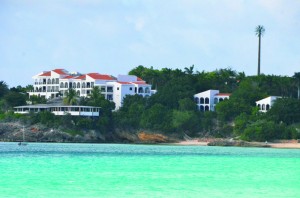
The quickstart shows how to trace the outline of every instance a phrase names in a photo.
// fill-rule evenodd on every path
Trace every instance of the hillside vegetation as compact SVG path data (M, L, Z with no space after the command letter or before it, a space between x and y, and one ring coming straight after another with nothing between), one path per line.
M36 97L28 98L26 92L32 86L13 88L9 89L5 82L0 81L0 122L5 122L14 120L19 121L27 125L31 125L39 123L52 128L59 128L66 131L82 131L75 134L79 135L88 130L93 130L105 137L107 141L120 140L119 134L123 134L124 130L128 134L133 133L135 138L142 131L150 131L154 134L158 134L170 137L182 138L186 134L192 137L233 137L248 141L269 141L275 139L298 139L300 135L299 125L300 121L300 101L297 97L300 81L298 73L293 77L269 75L247 76L242 72L236 72L229 68L216 70L211 72L199 71L194 71L194 65L183 70L164 68L160 70L139 66L129 72L129 74L139 76L153 86L152 88L157 90L156 94L148 98L144 98L138 95L126 97L120 110L113 112L114 104L106 100L102 97L99 89L95 88L89 98L77 98L76 104L98 106L102 108L100 118L93 118L65 116L55 116L48 112L25 115L16 115L11 112L12 107L25 104L28 99L34 104L47 102L42 98ZM193 95L209 89L216 89L223 93L232 93L229 99L217 104L215 112L201 112L197 110ZM276 96L281 96L267 113L260 113L254 102L271 95ZM142 134L143 138L149 136Z

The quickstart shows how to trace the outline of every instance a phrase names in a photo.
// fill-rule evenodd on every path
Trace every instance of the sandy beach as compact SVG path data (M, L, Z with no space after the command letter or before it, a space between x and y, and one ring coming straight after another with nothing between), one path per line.
M295 140L290 140L292 141L281 142L277 143L269 142L267 144L268 145L272 148L283 148L296 149L300 149L300 143L299 143ZM191 146L208 146L208 143L211 141L207 141L199 140L195 139L195 140L182 141L177 143L174 143L174 145ZM259 143L262 144L266 144L267 143L262 142Z

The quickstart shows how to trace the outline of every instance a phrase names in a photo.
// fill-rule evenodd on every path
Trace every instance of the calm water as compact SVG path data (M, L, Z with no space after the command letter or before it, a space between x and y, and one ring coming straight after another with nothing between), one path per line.
M211 147L183 146L124 145L112 144L49 144L31 143L27 146L21 147L14 143L0 143L0 197L252 197L300 197L300 150L257 148Z

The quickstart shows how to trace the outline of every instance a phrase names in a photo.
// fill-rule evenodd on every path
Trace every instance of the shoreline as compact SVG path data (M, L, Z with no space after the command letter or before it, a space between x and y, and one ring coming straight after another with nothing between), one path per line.
M252 146L255 147L259 147L274 148L291 149L300 149L300 143L293 141L295 142L289 142L277 143L271 142L267 143L261 142L253 142L253 144L256 144L260 146ZM208 144L212 141L202 141L194 140L190 140L188 141L181 141L177 143L166 143L171 145L186 146L209 146ZM248 147L253 147L251 146L245 146ZM235 147L237 147L236 145Z

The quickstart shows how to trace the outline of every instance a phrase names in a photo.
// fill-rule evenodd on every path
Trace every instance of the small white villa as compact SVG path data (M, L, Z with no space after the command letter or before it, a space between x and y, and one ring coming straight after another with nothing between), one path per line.
M123 100L126 95L131 95L138 94L144 97L148 97L155 93L155 90L151 90L151 85L147 83L139 77L131 75L119 75L117 78L110 75L105 74L93 73L81 74L77 72L69 72L64 69L54 69L54 70L42 72L32 77L34 80L33 89L29 92L29 97L34 95L39 96L45 97L46 99L55 98L66 95L67 91L71 88L75 90L78 96L82 96L86 97L90 94L92 89L97 85L100 89L102 94L106 99L114 102L116 106L117 111L122 105Z
M201 92L197 94L194 95L194 99L197 105L199 111L215 111L215 105L224 100L230 99L229 98L231 94L227 93L219 93L219 90L206 90L208 91Z
M259 108L259 111L262 112L266 112L271 108L275 101L279 98L282 98L278 96L270 96L268 97L258 101L256 101L256 106L260 107Z

